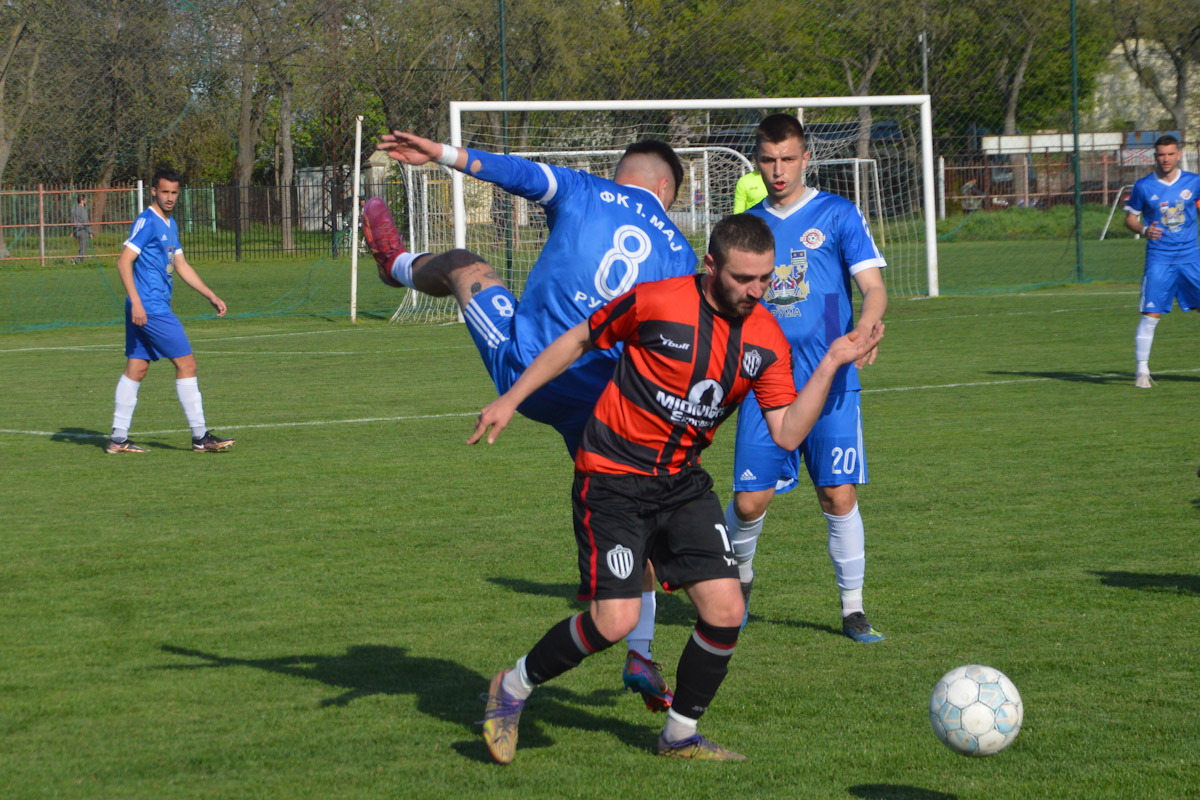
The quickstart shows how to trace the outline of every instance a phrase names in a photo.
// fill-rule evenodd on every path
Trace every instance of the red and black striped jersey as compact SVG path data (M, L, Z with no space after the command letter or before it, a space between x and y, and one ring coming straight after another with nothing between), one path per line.
M659 475L679 472L683 467L697 465L715 430L752 389L764 411L785 406L796 397L790 346L774 318L760 303L747 318L726 316L713 308L703 296L701 275L643 283L596 311L589 319L590 340L599 348L611 348L624 341L624 352L584 431L576 459L576 472L588 473Z

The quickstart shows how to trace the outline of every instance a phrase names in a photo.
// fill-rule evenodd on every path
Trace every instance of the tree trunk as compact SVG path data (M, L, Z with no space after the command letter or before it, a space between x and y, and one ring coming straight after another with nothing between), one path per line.
M292 135L292 113L291 109L292 85L289 80L281 83L280 133L282 154L282 167L279 175L282 235L282 248L286 253L294 250L293 211L292 206L292 185L294 181L294 157Z

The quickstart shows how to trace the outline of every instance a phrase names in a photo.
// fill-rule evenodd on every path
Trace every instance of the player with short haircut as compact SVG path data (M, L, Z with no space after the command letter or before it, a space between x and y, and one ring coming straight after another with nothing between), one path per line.
M207 429L198 382L196 360L181 322L172 310L173 272L210 302L221 318L227 311L225 302L208 288L185 258L172 212L180 191L180 176L171 169L160 169L155 173L151 186L152 203L135 220L117 262L117 269L128 296L125 305L127 365L117 384L112 436L105 449L110 454L148 452L127 438L141 382L147 373L150 362L165 357L172 361L176 369L176 391L192 434L192 450L216 453L231 447L235 440L218 436Z
M786 334L793 351L797 386L808 380L832 340L854 329L863 335L882 319L888 302L880 270L886 263L873 241L861 211L848 199L804 185L804 176L809 157L803 125L790 114L773 114L763 119L756 131L755 157L768 197L747 212L766 221L776 239L774 275L762 301ZM744 402L738 418L732 500L725 515L739 563L743 594L748 603L754 577L753 558L768 506L775 495L796 487L802 457L827 521L828 547L840 595L843 634L858 642L875 642L884 638L867 620L863 605L865 573L865 534L855 485L867 483L867 466L863 443L859 381L855 364L847 364L837 372L819 420L799 448L788 450L774 443L756 403ZM859 321L855 325L850 282L856 283L863 297ZM876 354L873 349L857 366L873 363Z
M1139 304L1141 315L1135 336L1135 387L1151 388L1154 384L1150 376L1148 363L1156 327L1162 315L1171 312L1173 302L1177 300L1182 311L1200 310L1200 244L1198 238L1197 203L1200 199L1200 175L1181 170L1178 166L1181 157L1180 142L1175 136L1165 135L1156 140L1154 147L1156 170L1135 183L1126 206L1125 227L1147 239L1144 273Z
M384 200L375 197L366 202L362 229L385 285L411 288L436 297L455 297L479 353L499 393L507 391L536 356L559 335L585 320L590 313L640 282L696 274L697 259L689 242L667 215L683 178L683 167L670 145L651 139L629 145L618 163L612 180L575 170L470 148L457 148L400 131L384 136L377 147L402 164L421 165L433 160L537 203L544 207L550 233L527 280L520 303L482 257L464 249L435 254L408 252ZM557 429L573 459L597 398L612 375L618 353L596 349L521 404L521 414ZM627 687L640 693L651 711L663 711L670 705L672 693L652 659L655 599L653 578L648 576L643 598L646 614L632 635L622 679Z
M648 557L665 589L684 588L697 610L697 622L677 664L677 691L656 747L660 756L741 761L744 756L716 745L697 733L698 720L707 710L726 674L744 612L736 562L710 476L699 463L717 428L752 389L774 441L789 449L799 445L818 416L838 366L864 355L880 340L883 326L835 340L800 393L795 392L790 347L777 323L759 302L773 276L774 243L767 225L746 214L727 217L714 227L703 274L637 285L552 342L507 392L483 409L468 443L493 442L524 400L586 353L625 345L617 367L585 429L575 462L576 472L572 494L581 583L578 597L591 602L588 610L558 622L512 669L500 671L491 681L483 726L488 749L500 764L514 757L518 722L525 701L535 687L577 666L585 657L605 649L632 630L641 610L642 566Z

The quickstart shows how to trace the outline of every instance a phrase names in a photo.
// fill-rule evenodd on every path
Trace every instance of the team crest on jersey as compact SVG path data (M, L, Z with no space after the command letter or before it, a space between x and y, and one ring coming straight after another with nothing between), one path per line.
M742 371L750 378L757 378L762 365L762 358L757 349L753 349L744 352L742 360Z
M823 232L815 228L810 228L804 232L801 238L802 243L809 249L818 249L824 242L826 238Z
M1190 190L1185 189L1180 192L1180 197L1185 200L1191 199L1193 195Z
M634 565L633 551L628 548L618 544L606 553L606 563L611 573L623 581L631 575Z
M1164 226L1173 232L1179 231L1186 222L1184 201L1173 204L1169 204L1165 202L1160 203L1160 217Z
M807 249L791 249L790 254L790 264L776 266L773 277L764 295L765 302L775 305L790 305L806 300L810 290L809 284L805 279L807 267Z

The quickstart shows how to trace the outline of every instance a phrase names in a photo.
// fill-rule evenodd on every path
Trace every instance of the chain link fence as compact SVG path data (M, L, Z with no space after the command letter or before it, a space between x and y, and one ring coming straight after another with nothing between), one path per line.
M364 116L364 158L378 134L394 126L445 141L451 100L614 100L929 94L938 172L938 229L943 292L998 291L1075 279L1136 279L1141 257L1125 228L1110 219L1125 187L1151 168L1151 143L1163 132L1185 137L1196 114L1189 101L1189 71L1200 57L1200 38L1186 21L1200 14L1200 0L1125 2L1114 0L892 0L815 0L800 7L785 0L579 3L544 0L302 0L279 4L261 0L14 0L0 6L0 191L0 275L45 262L45 269L70 269L72 245L69 220L62 198L91 191L92 256L112 256L132 210L121 199L160 164L176 168L199 206L208 201L210 214L183 231L185 247L215 257L340 257L335 231L346 214L342 193L322 191L319 208L308 207L295 188L307 173L339 187L351 181L354 116ZM541 152L558 148L527 118L495 118L477 124L478 140L500 150ZM865 105L821 118L822 124L849 126L856 149L847 158L865 158L874 133L897 121ZM1079 176L1086 246L1081 272L1073 251L1075 189L1072 56L1078 65L1079 131L1084 134ZM61 260L31 252L31 197L42 192L41 236L57 237ZM708 118L708 130L745 130L759 115L742 109ZM657 131L677 146L692 144L690 121L663 118ZM603 130L578 130L571 139L625 145L620 121ZM1200 166L1195 148L1187 147L1184 168ZM987 270L969 269L982 252L990 262ZM400 194L394 209L405 217L409 206ZM321 233L307 229L313 218L323 220Z

